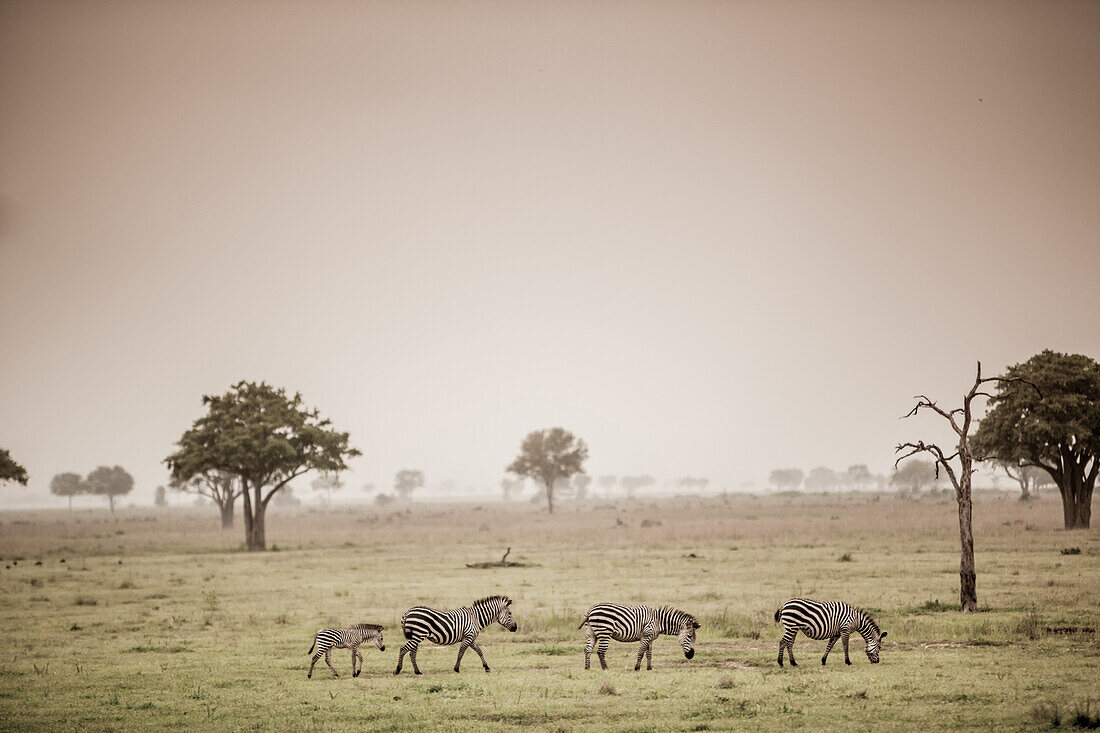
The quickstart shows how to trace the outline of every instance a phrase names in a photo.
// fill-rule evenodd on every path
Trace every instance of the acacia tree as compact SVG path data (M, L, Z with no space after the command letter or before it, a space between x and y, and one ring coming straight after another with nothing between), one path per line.
M179 481L175 478L170 479L169 486L173 489L181 492L211 499L219 509L222 529L231 529L234 524L235 501L243 494L243 485L233 473L217 469L210 469L195 474L185 481Z
M934 462L928 461L915 460L907 462L905 466L897 470L890 479L890 484L898 486L900 491L907 491L914 494L919 493L924 487L932 484L937 480L939 473Z
M68 508L71 513L72 501L72 496L83 493L87 493L89 489L80 475L72 472L68 472L55 475L52 479L50 485L50 493L56 496L66 497L68 500Z
M412 492L416 489L425 487L426 479L424 474L421 470L404 469L397 472L394 479L394 490L403 500L408 501Z
M342 489L344 485L337 473L323 474L315 477L311 483L311 488L315 491L322 491L326 493L326 503L331 505L333 492Z
M813 491L827 491L835 487L837 483L837 477L835 472L830 468L823 466L819 466L812 469L806 477L804 481L805 489Z
M555 427L550 429L533 431L526 436L521 445L519 456L505 469L509 472L532 479L540 483L545 487L549 513L553 513L553 498L555 486L560 479L567 480L575 474L583 472L583 464L588 456L588 449L584 441L563 428Z
M197 419L177 444L179 449L165 460L175 481L186 482L207 471L218 470L233 474L238 478L244 505L246 549L250 551L266 550L265 525L266 509L273 496L295 478L309 471L334 472L347 469L346 459L360 455L359 451L349 446L349 434L332 430L330 420L321 418L317 410L305 408L300 393L289 397L284 389L242 380L221 396L204 395L202 401L208 413Z
M620 483L626 491L628 498L634 498L636 492L640 489L647 488L656 484L656 480L652 475L644 474L646 475L626 476L621 477Z
M127 494L133 489L133 477L120 466L110 467L100 466L90 473L85 481L88 493L107 497L109 501L110 512L114 512L115 497Z
M1008 461L994 460L995 467L1003 470L1005 474L1017 482L1021 490L1020 501L1029 501L1041 486L1054 485L1048 474L1036 467L1027 465L1022 466Z
M975 437L975 445L983 457L1041 469L1047 473L1058 487L1062 498L1065 529L1086 529L1090 527L1092 497L1100 467L1100 364L1087 356L1064 354L1046 350L1006 370L1004 381L990 401L991 410L981 422Z
M776 469L770 472L769 477L769 482L776 486L778 490L796 490L802 483L804 476L802 469L792 468L790 469Z
M0 483L11 482L26 486L28 479L28 475L24 467L16 462L11 456L9 451L5 449L0 449Z
M971 442L970 430L973 420L973 403L976 398L991 396L981 388L986 384L1007 382L1003 377L983 378L981 374L981 365L978 361L974 384L963 398L963 406L949 411L938 406L936 402L923 395L916 395L916 404L905 417L911 417L923 409L931 410L947 421L958 438L956 451L948 455L938 445L921 441L901 443L897 447L895 453L906 452L895 461L895 470L904 459L920 453L928 453L933 457L937 476L940 470L945 472L955 491L958 508L960 539L960 599L962 612L977 612L977 602L972 523L972 483L974 454ZM958 463L957 469L953 463L956 459Z
M166 508L168 505L166 488L162 485L158 485L155 490L154 505L158 508Z
M598 481L600 486L603 489L605 500L608 496L611 488L613 488L618 481L617 477L613 475L604 475L599 477Z
M524 485L525 479L521 477L516 479L505 477L500 480L500 486L502 490L504 500L509 501L513 496L521 493Z

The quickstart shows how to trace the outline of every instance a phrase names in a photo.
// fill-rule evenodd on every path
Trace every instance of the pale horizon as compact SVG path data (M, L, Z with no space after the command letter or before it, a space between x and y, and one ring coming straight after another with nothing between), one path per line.
M351 462L344 495L371 481L388 493L397 470L421 468L431 487L445 480L494 492L528 431L560 425L587 441L589 475L706 476L711 491L764 485L772 468L864 465L888 475L899 441L950 439L931 416L901 420L921 392L954 407L972 382L977 360L989 376L1046 349L1100 357L1100 3L644 2L640 3L374 2L43 3L3 1L0 10L0 443L31 474L28 487L0 486L4 507L65 506L47 491L54 474L119 464L134 476L136 489L119 503L151 504L176 440L202 414L201 395L222 393L238 380L263 380L301 395L364 453Z

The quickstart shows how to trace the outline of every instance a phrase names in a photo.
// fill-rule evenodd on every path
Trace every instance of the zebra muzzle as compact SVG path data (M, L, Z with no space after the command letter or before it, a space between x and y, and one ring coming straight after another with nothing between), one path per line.
M686 651L685 652L685 657L689 660L693 658L695 653L694 649L690 649Z

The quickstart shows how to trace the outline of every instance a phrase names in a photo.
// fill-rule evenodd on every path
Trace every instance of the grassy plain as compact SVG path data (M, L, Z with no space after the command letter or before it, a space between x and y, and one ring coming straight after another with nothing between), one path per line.
M980 614L954 612L959 587L955 502L946 496L908 500L868 495L696 498L566 504L553 517L527 503L271 510L267 554L242 553L240 527L223 533L215 510L88 512L10 512L0 516L0 728L15 730L502 730L511 729L649 731L818 728L865 730L1067 727L1078 710L1100 713L1100 647L1095 632L1100 595L1100 538L1097 531L1064 532L1056 496L1023 505L1010 494L979 494L975 517ZM584 671L580 619L592 601L671 603L695 613L702 621L694 660L684 660L671 636L655 644L654 672L633 673L633 645L612 644L608 671ZM452 672L456 648L421 648L422 676L392 675L401 638L398 622L402 610L419 602L449 609L493 592L512 595L519 633L490 628L479 639L494 672L486 675L471 652L458 675ZM868 608L888 633L880 665L869 664L860 640L853 638L851 667L845 667L839 647L821 668L822 643L799 638L794 647L799 668L776 666L779 631L771 616L780 603L793 595L845 600ZM363 676L351 679L349 652L334 652L339 680L321 662L311 680L305 679L312 634L319 626L360 622L385 623L387 650L366 649ZM465 563L498 559L507 545L526 568L468 569Z

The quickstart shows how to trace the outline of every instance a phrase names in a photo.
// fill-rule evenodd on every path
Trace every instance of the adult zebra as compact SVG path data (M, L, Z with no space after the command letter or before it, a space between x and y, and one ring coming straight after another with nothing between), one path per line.
M605 656L610 640L625 642L640 641L635 668L635 672L640 669L642 657L646 658L647 670L652 670L652 643L661 634L677 635L686 659L692 659L694 654L695 630L701 627L692 614L667 606L657 608L603 603L591 606L578 629L588 625L585 649L585 670L590 669L590 654L595 647L602 669L607 670Z
M363 658L358 649L361 643L373 641L380 651L385 651L382 625L361 623L347 628L322 628L317 632L309 653L313 655L307 678L311 678L314 667L322 655L335 676L339 676L331 661L331 649L336 648L344 648L352 650L353 677L358 677L362 670ZM359 662L358 670L356 666L357 658Z
M786 647L792 667L797 665L793 653L793 642L799 630L814 640L829 640L821 662L824 666L829 653L838 639L843 641L845 663L850 665L849 650L849 637L854 632L859 634L865 639L867 656L872 663L879 663L881 640L887 636L865 611L842 602L822 602L806 599L797 598L786 601L774 614L775 621L783 624L784 632L779 648L778 664L783 667L783 654Z
M407 641L401 648L395 674L400 674L405 653L409 654L415 674L421 674L416 661L417 647L425 639L440 645L461 643L454 669L456 673L460 671L460 663L467 648L472 648L479 656L486 672L491 672L476 638L481 630L495 621L512 632L516 631L518 627L512 616L511 608L512 600L504 596L491 596L476 601L469 606L448 611L443 611L421 606L413 607L402 615L402 627Z

